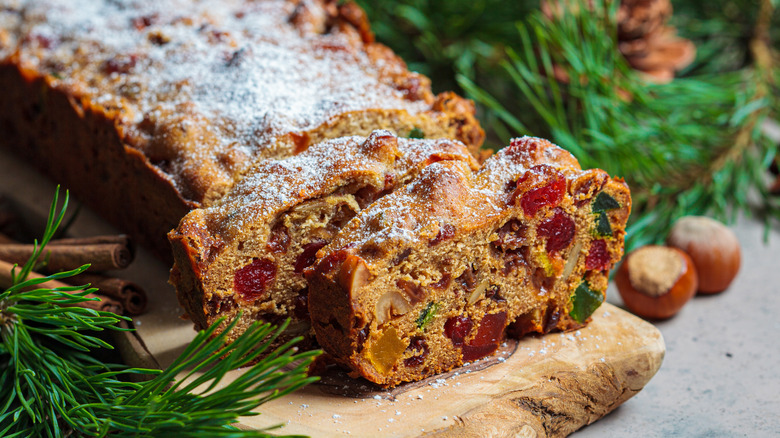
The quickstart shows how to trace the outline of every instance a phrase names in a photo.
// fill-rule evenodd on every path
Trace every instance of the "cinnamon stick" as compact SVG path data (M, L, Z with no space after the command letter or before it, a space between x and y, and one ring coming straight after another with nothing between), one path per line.
M91 293L84 296L88 298L99 298L101 301L86 301L69 305L79 307L90 308L94 310L111 312L121 316L124 312L123 305L118 301L112 298L96 293ZM0 259L0 289L5 289L12 286L11 272L13 267L13 263L9 263ZM38 284L37 287L50 289L70 287L69 285L57 280L50 280L43 283ZM27 278L40 278L44 276L35 272L30 272ZM67 290L63 292L69 293Z
M72 246L84 246L96 244L117 244L127 248L132 258L135 254L135 246L131 236L124 234L119 234L117 235L103 235L84 237L61 238L51 240L48 245L53 246L67 245Z
M14 264L15 263L10 263L0 259L0 287L4 290L12 286L13 284L11 274ZM50 289L64 287L68 287L69 285L56 280L52 280L39 284L38 287ZM41 278L43 276L32 271L27 278ZM17 266L17 272L21 271L22 266Z
M148 299L144 290L137 284L126 279L109 277L95 274L82 274L75 276L62 279L67 283L73 285L81 285L89 283L93 287L98 288L100 293L118 301L122 304L127 314L133 316L142 314L146 309Z
M96 243L81 246L67 245L50 245L45 248L44 253L39 261L47 260L46 271L53 272L71 270L90 263L90 271L100 271L125 268L132 262L132 256L127 246L119 243ZM29 259L34 250L34 246L25 244L0 244L0 259L14 263L23 264Z

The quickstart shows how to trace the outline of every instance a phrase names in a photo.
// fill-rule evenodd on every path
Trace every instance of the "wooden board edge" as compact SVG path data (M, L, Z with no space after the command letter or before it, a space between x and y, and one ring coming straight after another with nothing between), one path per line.
M651 324L610 305L605 305L613 312L621 312L636 320L637 328L655 340L636 350L626 352L605 362L599 361L591 362L585 369L579 368L572 369L572 364L567 362L552 363L544 362L529 368L540 368L540 377L532 384L504 394L477 408L467 412L457 418L455 423L422 436L429 437L465 438L488 437L526 437L531 438L554 437L564 437L608 414L642 390L660 368L665 354L665 345L661 332Z

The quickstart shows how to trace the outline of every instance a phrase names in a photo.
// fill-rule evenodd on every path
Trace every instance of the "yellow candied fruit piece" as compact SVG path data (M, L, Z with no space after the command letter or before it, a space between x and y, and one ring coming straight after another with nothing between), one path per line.
M558 276L563 272L564 266L564 262L560 255L556 254L551 258L546 251L535 247L532 251L532 257L538 265L544 269L545 273L548 277Z
M381 373L387 373L401 356L405 350L407 346L401 339L394 327L389 327L370 347L368 353L368 357L374 367Z

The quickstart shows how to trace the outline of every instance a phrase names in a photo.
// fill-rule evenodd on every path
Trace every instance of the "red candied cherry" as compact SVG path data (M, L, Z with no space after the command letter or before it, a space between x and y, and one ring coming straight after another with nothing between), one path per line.
M305 269L307 275L311 275L315 272L322 274L329 274L338 266L342 264L351 253L345 249L341 249L330 253L326 256L315 266L309 269Z
M585 261L585 267L589 270L606 270L609 264L610 258L607 248L606 240L600 239L593 241Z
M276 276L277 268L275 263L266 259L255 259L249 264L236 271L234 275L234 289L239 296L246 301L250 301L261 297L272 283Z
M427 357L429 353L429 348L425 339L421 336L415 336L411 338L409 346L408 345L407 350L416 351L420 353L404 360L404 365L407 367L416 367L422 365Z
M557 206L563 199L566 192L566 181L564 176L559 171L548 165L543 164L531 167L517 182L516 188L512 194L509 202L513 205L517 202L517 198L520 197L520 204L526 216L532 217L542 208L546 206L553 207Z
M444 327L445 335L452 341L455 346L460 346L464 345L466 337L468 336L471 331L474 322L468 317L459 315L448 319L445 323Z
M473 339L466 345L462 347L463 361L472 361L488 355L495 351L503 337L507 316L506 312L499 312L497 313L485 315L481 321Z
M538 234L547 238L546 248L547 252L553 252L560 251L568 247L571 243L575 234L575 224L572 218L560 208L556 208L553 216L541 222L538 228Z

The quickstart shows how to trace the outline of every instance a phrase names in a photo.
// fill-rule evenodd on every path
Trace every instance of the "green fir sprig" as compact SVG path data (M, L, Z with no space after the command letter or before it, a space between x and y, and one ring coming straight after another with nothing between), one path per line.
M95 334L105 330L123 330L116 325L127 317L75 306L91 299L86 295L96 290L87 286L46 289L43 283L75 275L87 270L88 266L39 278L28 278L33 267L63 219L68 200L67 191L62 207L58 212L58 191L54 198L41 243L35 242L34 254L21 269L14 268L11 274L13 284L0 295L0 437L134 436L221 437L269 436L268 432L279 426L261 430L240 430L234 427L239 417L257 415L256 408L263 403L286 394L316 380L305 373L318 351L298 353L293 345L300 340L295 339L272 351L269 347L287 325L274 328L267 324L254 323L233 342L226 343L226 336L237 322L218 321L207 330L200 332L180 356L164 371L103 363L90 354L96 349L113 347ZM222 382L228 371L241 367L245 368L236 379L228 383ZM152 379L142 383L129 382L127 378L133 374L148 375Z
M669 84L652 84L630 68L618 50L617 29L618 0L562 0L568 7L560 17L542 14L537 2L520 2L535 9L531 13L511 15L506 6L494 5L500 15L489 14L467 2L448 2L449 10L457 10L471 22L481 21L456 36L446 30L450 20L427 14L427 20L412 19L431 8L427 0L402 0L391 7L377 7L384 2L367 0L369 15L380 8L386 15L371 18L401 23L394 32L376 31L380 41L407 52L416 65L429 55L424 47L442 47L431 59L434 65L450 64L460 90L480 104L480 118L488 132L488 147L502 147L512 136L533 135L547 138L572 152L584 167L598 167L625 178L632 189L633 211L627 234L627 249L663 240L674 220L683 215L709 215L731 222L739 211L756 214L768 223L780 221L780 199L767 193L767 169L777 155L777 147L762 131L765 120L780 117L780 75L777 66L778 28L770 25L780 17L771 0L722 0L705 4L691 0L675 2L675 23L680 34L694 39L698 47L698 59ZM445 71L440 68L427 71L435 76ZM399 35L401 29L409 33L407 39Z

